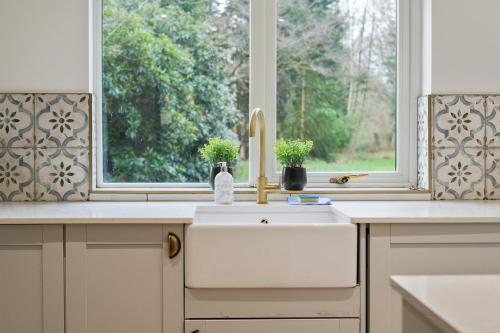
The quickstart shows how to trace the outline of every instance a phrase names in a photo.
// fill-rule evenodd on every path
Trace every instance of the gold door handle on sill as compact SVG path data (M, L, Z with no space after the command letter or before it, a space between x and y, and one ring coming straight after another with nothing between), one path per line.
M169 257L171 259L176 257L179 253L181 249L181 242L178 236L173 233L169 233L168 236Z
M348 183L350 179L355 178L359 178L366 177L369 175L365 173L366 174L354 174L335 177L330 178L330 183L338 184L340 185Z

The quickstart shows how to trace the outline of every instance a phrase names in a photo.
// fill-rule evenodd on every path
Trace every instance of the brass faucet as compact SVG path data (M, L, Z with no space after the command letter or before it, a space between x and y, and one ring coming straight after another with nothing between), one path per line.
M268 204L267 194L275 192L279 192L280 188L280 184L269 184L265 172L265 159L266 155L265 150L266 137L265 132L265 120L263 111L259 108L255 108L252 112L250 118L249 130L249 134L250 138L255 137L256 135L256 127L258 121L259 129L259 141L260 145L259 156L259 175L257 179L257 204Z

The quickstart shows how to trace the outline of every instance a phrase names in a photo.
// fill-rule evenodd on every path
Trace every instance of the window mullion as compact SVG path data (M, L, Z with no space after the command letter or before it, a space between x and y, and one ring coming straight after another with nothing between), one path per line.
M276 136L276 0L252 0L250 4L250 111L258 107L264 111L266 119L266 172L269 177L274 177L275 163L274 153L272 148L274 144ZM258 174L259 161L258 138L250 140L250 158L249 183L255 186L255 180Z
M266 134L267 138L266 147L266 161L267 159L266 172L270 181L275 182L278 180L274 173L277 169L275 153L273 148L277 137L277 0L266 0L266 33L265 37L266 45L266 69L265 73L266 87L266 104L265 108L266 122Z

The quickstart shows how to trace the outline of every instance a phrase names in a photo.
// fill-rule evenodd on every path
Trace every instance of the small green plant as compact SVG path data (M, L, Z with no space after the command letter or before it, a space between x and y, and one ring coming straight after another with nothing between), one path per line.
M313 142L308 140L294 140L286 141L282 139L276 142L275 149L275 154L276 152L278 162L284 167L302 167L305 160L311 151L313 146Z
M223 139L219 137L215 137L209 139L208 143L198 150L204 160L212 165L215 165L220 162L226 162L228 166L235 166L238 154L239 145L234 143L231 139Z

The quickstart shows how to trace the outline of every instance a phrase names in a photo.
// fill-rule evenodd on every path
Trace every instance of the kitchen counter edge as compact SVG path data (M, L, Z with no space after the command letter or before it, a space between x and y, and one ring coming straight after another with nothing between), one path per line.
M209 202L160 202L146 201L140 202L91 201L87 202L42 202L0 203L0 224L191 224L198 206L214 206ZM351 223L378 224L461 223L500 223L500 201L339 201L333 203L332 208L335 213L349 219ZM252 202L240 202L233 204L248 207L256 204ZM273 207L286 206L284 202L272 202Z

